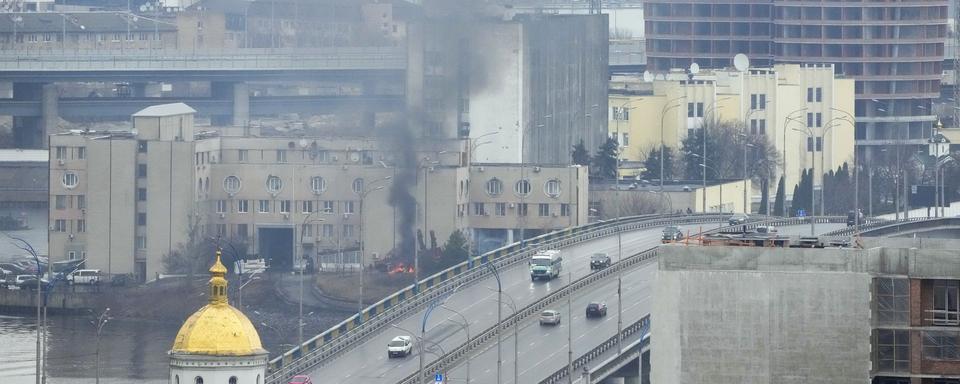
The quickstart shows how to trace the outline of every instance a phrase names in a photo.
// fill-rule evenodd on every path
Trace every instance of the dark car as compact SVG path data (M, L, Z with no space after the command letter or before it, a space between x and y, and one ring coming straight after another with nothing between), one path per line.
M744 224L748 221L748 216L745 214L735 214L728 219L728 224L731 226Z
M864 222L864 216L861 210L856 213L852 210L847 212L847 218L846 222L847 226L862 225Z
M668 226L663 230L661 239L662 243L667 243L669 242L682 240L684 237L683 233L678 226Z
M590 263L590 270L598 269L602 269L610 266L611 262L611 258L605 253L596 253L591 256Z
M587 305L586 311L586 318L597 317L601 317L606 316L607 312L607 307L605 303L601 302L592 302Z

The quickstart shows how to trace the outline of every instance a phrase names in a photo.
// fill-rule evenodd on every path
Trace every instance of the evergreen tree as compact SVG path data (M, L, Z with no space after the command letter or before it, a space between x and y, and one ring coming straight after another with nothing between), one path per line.
M777 192L776 190L774 205L772 215L779 215L783 214L784 209L785 205L785 181L782 175L778 182Z
M787 215L789 217L793 217L797 215L798 210L801 206L802 202L802 199L799 193L800 188L799 184L795 184L793 191L793 198L791 202L791 206L790 210Z
M648 180L660 180L661 158L660 148L657 148L650 151L650 153L643 162L643 165L645 169L641 174L641 178ZM664 180L669 180L673 179L672 173L674 157L674 151L668 147L664 147L663 168L665 175Z
M602 179L616 179L617 175L618 161L618 149L619 145L616 139L611 137L606 140L599 148L592 160L593 162L592 166L596 176Z
M590 165L590 156L585 146L583 139L580 139L578 143L573 146L572 155L572 160L573 164L584 165Z

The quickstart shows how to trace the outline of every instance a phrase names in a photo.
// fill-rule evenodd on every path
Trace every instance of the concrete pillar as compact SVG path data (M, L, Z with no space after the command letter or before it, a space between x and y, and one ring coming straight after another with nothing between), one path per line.
M641 384L650 384L650 374L651 370L650 359L650 352L649 351L642 353L640 361L640 372Z
M233 84L233 102L232 125L237 126L244 127L248 125L250 110L249 91L247 82L239 82Z
M42 92L42 83L13 83L12 97L16 100L40 100Z
M627 376L623 378L623 383L626 384L640 384L641 382L640 377L638 376Z
M15 148L36 149L40 149L43 141L41 137L40 122L41 118L34 116L14 116L12 128Z
M146 87L147 83L132 83L131 86L131 91L132 95L131 96L135 98L141 98L145 97L145 95Z
M41 112L42 112L41 123L41 140L41 147L46 149L49 135L59 133L58 127L59 119L58 109L59 89L55 84L43 84L42 89Z

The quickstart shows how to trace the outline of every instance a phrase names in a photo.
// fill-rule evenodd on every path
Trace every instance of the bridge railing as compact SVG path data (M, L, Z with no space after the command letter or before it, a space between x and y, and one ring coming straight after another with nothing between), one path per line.
M487 268L478 268L480 264L492 262L499 270L526 261L536 249L552 247L564 247L625 231L668 225L712 222L723 219L726 215L709 214L684 216L670 215L648 215L623 218L618 221L603 221L544 234L526 241L523 246L518 242L492 251L464 262L421 280L417 288L412 285L372 305L359 314L354 315L328 330L274 359L269 363L266 383L274 383L291 376L322 365L330 359L342 354L396 321L424 308L429 303L451 293L461 285L469 284L492 275Z
M246 49L212 51L208 50L196 51L165 50L49 51L0 53L0 71L79 71L144 70L181 70L306 69L406 69L406 52L403 48L385 47L366 48L313 49L309 50L280 50Z
M639 337L631 341L623 340L623 350L618 354L595 364L590 364L594 361L585 361L583 366L588 368L589 376L589 381L582 384L589 384L599 382L625 365L630 362L630 360L642 357L643 350L649 347L651 339L644 336L649 335L649 329L639 332Z
M629 268L640 263L654 259L659 253L659 248L655 247L623 259L607 268L589 274L568 284L562 288L522 308L499 323L499 331L502 332L508 330L515 324L536 316L544 309L564 298L580 290L611 276L615 276L618 271ZM498 325L496 324L424 367L424 376L418 378L418 372L410 375L398 383L405 384L417 384L421 383L434 376L428 372L442 371L446 368L455 366L462 362L469 354L485 345L496 337L498 330Z
M868 218L863 225L861 225L857 228L853 226L825 233L824 236L850 236L855 234L855 230L861 233L888 226L912 222L930 220L926 218L910 218L906 219L892 220Z
M573 372L578 372L581 367L587 366L591 361L600 357L606 352L614 348L625 339L634 335L640 335L641 349L644 343L648 343L649 339L644 340L642 337L649 332L650 326L650 316L648 315L622 329L620 333L609 338L583 355L572 361L572 366ZM566 382L569 367L564 367L539 382L541 384L551 384L555 383Z
M769 217L763 217L761 220L749 222L744 224L723 226L719 228L704 231L704 234L721 233L740 233L745 228L748 230L754 230L760 226L775 226L773 227L810 224L810 217L777 218ZM814 223L844 223L846 220L846 216L813 216Z

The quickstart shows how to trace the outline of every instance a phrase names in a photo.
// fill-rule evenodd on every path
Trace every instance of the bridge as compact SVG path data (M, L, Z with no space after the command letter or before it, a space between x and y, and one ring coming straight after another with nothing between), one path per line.
M167 83L210 82L210 97L177 97L176 102L186 102L218 124L246 125L252 115L282 112L319 112L336 110L393 111L403 107L403 95L382 94L381 89L403 89L407 64L406 51L401 47L365 47L297 50L283 49L246 49L192 52L156 50L98 51L47 51L0 53L0 82L12 83L12 95L0 104L0 114L13 115L15 136L20 147L45 146L46 134L56 132L59 117L83 117L126 116L147 106L168 102L161 95L161 84ZM357 89L359 94L350 96L250 97L249 82L306 80L340 82ZM116 82L129 84L133 97L77 98L62 98L59 83Z
M605 375L617 374L617 368L639 364L621 358L628 353L641 354L650 305L651 282L656 270L655 258L662 228L667 225L680 225L693 232L721 227L727 216L713 215L643 216L593 224L543 235L528 242L525 247L515 244L478 257L471 269L464 263L421 281L415 294L412 286L378 303L271 362L268 382L277 383L295 374L305 373L337 382L414 383L433 378L433 372L441 371L458 380L465 379L470 365L470 381L496 383L498 374L504 382L551 382L566 375L568 359L593 382ZM564 250L564 273L558 280L542 283L531 283L525 262L535 249L560 248ZM411 334L424 340L424 376L418 378L420 353L399 359L386 358L385 345L393 336ZM588 301L607 301L611 315L599 320L585 319L582 312ZM536 316L545 308L558 309L563 315L562 325L554 328L536 326ZM770 222L780 226L783 234L799 235L808 233L810 227L805 218ZM588 267L589 256L595 252L606 252L617 262L610 268L594 273ZM816 218L818 233L833 231L845 227L844 218ZM621 312L617 303L617 277L622 273L624 305ZM498 317L497 280L502 283L503 303ZM461 317L469 320L469 342L463 326L458 324ZM568 355L567 333L573 341ZM617 254L619 237L622 253Z

